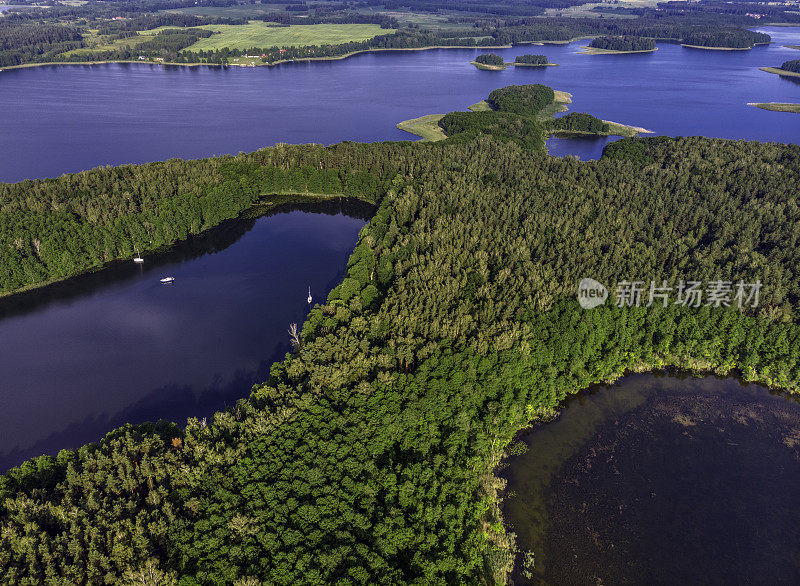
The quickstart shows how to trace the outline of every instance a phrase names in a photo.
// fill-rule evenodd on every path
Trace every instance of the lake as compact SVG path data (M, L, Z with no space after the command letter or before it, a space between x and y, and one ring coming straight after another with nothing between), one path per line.
M759 66L777 66L788 59L800 58L800 51L784 48L784 44L800 44L800 28L766 27L775 43L748 51L705 51L662 42L653 54L604 55L592 56L575 54L586 40L565 45L523 46L495 51L507 61L522 53L543 52L560 67L512 68L499 72L478 70L468 62L481 50L460 49L363 53L344 60L285 64L270 68L169 67L138 64L108 64L88 66L56 66L2 71L0 81L0 182L52 176L102 165L154 161L173 157L190 158L252 150L280 142L293 143L416 139L394 127L397 122L427 114L463 109L487 96L494 89L512 84L543 83L574 94L572 110L588 112L604 119L644 127L657 133L796 142L800 136L800 120L787 113L769 112L745 105L749 102L800 102L800 82L757 70ZM552 153L596 156L605 141L553 141Z
M323 302L342 276L359 231L374 209L367 204L338 201L281 208L257 219L241 219L228 222L165 253L147 256L142 266L130 262L0 301L0 369L3 391L0 396L0 472L30 457L95 441L122 424L166 418L184 425L188 416L205 417L247 395L253 383L266 380L269 365L289 351L287 328L291 322L302 323L309 308L307 298L309 286L315 302ZM174 275L175 284L161 285L159 279Z
M595 387L569 399L558 419L522 436L528 452L509 458L502 474L508 481L503 509L507 526L517 534L518 549L534 555L519 555L514 578L516 584L800 584L800 545L797 540L800 511L795 502L800 490L800 402L756 385L745 385L733 379L679 377L661 374L629 376L613 385ZM524 559L534 560L533 569L525 572Z
M368 53L338 61L286 64L271 68L166 67L137 64L44 67L0 71L0 182L46 177L97 166L250 151L276 143L400 140L414 138L394 128L397 122L426 114L461 109L486 97L491 90L511 84L544 83L574 95L573 111L586 111L605 119L646 127L658 133L798 142L800 117L746 106L751 101L800 101L800 83L757 70L800 55L783 44L800 44L800 28L772 28L775 44L750 51L701 51L662 43L654 54L593 56L575 54L582 43L496 50L509 62L520 53L543 52L560 67L480 71L468 63L480 51L469 49ZM307 286L320 301L343 274L345 262L370 211L351 203L339 207L305 208L229 223L168 253L148 258L142 268L126 262L107 270L0 302L0 471L31 456L71 448L98 439L120 423L165 418L181 423L189 416L203 416L246 395L253 382L264 379L267 365L287 351L287 325L304 317ZM597 158L607 139L569 140L550 140L551 153ZM174 286L162 287L157 280L167 274L178 277Z

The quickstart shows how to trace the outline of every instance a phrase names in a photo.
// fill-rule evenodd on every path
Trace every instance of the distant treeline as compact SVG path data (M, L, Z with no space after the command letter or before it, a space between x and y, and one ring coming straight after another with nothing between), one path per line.
M308 5L306 14L285 10L256 14L248 18L201 17L178 13L147 13L169 6L178 8L196 5L182 0L146 1L140 6L130 2L112 2L98 0L81 6L56 5L45 11L39 8L8 14L0 22L0 37L5 41L0 48L0 66L47 62L87 60L137 60L140 56L182 63L208 63L226 65L230 59L244 54L261 56L264 63L271 63L282 60L340 56L348 53L373 49L402 49L435 46L495 46L534 41L565 41L584 36L644 37L673 40L695 45L738 48L769 41L769 37L743 28L755 24L755 19L735 13L679 11L664 7L658 10L643 8L635 19L531 17L525 11L575 4L573 0L543 0L533 5L520 6L509 2L493 3L465 0L446 2L441 6L459 7L460 15L448 15L449 22L464 25L454 29L425 28L414 24L403 27L392 14L359 12L344 3ZM213 51L188 51L190 36L178 43L178 37L160 39L138 51L139 42L121 43L110 51L74 51L70 56L63 53L76 49L86 49L85 38L89 30L97 29L103 42L136 37L136 32L163 26L191 28L206 24L244 24L248 20L260 20L283 25L330 23L374 23L386 29L400 29L394 34L381 35L371 40L334 45L295 47L250 47L245 50L226 48ZM412 8L430 12L439 10L426 2ZM234 2L200 2L195 6L230 5ZM290 6L301 8L307 5L298 3Z
M490 34L498 45L540 41L567 41L586 36L624 36L645 37L656 40L669 40L705 46L722 46L741 47L770 41L769 35L753 32L743 28L731 27L723 18L719 24L713 23L715 17L691 19L676 16L660 18L643 17L634 19L556 19L550 18L528 19L507 19L483 22L486 28L480 29L486 34Z
M655 47L655 40L651 38L627 36L604 36L593 39L589 45L590 47L600 49L618 51L652 51Z
M58 55L69 50L83 47L82 35L79 29L72 27L59 25L30 23L14 24L6 22L0 17L0 68L30 62L56 60Z
M723 30L716 31L689 33L682 38L683 44L710 47L733 48L748 48L758 44L770 43L771 38L768 34L744 30Z
M284 60L342 56L354 52L375 49L407 49L434 46L454 46L461 47L492 46L493 38L455 37L442 33L418 31L399 31L395 34L379 35L366 41L329 45L316 45L296 47L255 47L243 50L225 48L216 50L200 51L182 51L177 60L181 62L195 62L225 64L233 57L244 55L259 55L266 64Z

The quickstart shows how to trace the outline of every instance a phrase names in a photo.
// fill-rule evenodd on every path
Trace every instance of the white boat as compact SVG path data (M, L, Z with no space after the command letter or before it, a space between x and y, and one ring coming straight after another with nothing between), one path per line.
M136 248L137 255L134 257L133 261L136 263L143 263L144 261L144 259L142 258L138 249L138 247L134 247Z
M160 279L160 282L163 284L169 284L174 282L175 280L175 278L170 276L171 277L167 277Z
M312 298L310 290L310 288L309 286L308 293L307 301L309 305L312 303Z

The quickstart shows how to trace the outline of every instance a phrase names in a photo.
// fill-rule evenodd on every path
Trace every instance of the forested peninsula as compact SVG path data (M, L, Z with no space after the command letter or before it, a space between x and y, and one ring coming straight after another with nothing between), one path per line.
M1 186L0 195L4 253L18 260L4 275L4 287L21 287L45 276L46 259L65 271L71 262L119 254L138 239L163 240L209 226L274 193L348 194L377 203L377 213L361 233L341 283L307 317L295 348L246 399L206 420L122 427L95 444L34 459L0 477L0 582L11 584L107 584L159 579L162 584L299 584L506 583L515 555L514 538L500 519L494 470L515 433L554 411L565 396L626 371L668 367L731 373L795 391L800 380L799 286L800 150L798 146L699 138L624 139L608 146L601 161L546 157L539 146L481 133L468 139L435 142L281 146L235 156L98 169L51 180ZM577 306L576 283L587 275L610 286L622 280L726 280L764 283L758 307L606 304L588 311Z

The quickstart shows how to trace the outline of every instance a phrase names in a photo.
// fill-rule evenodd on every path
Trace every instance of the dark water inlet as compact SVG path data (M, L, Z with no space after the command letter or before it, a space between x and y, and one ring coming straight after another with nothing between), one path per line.
M613 385L598 387L572 398L557 420L524 436L527 453L510 458L502 475L509 481L503 510L508 527L517 534L517 547L534 555L519 554L514 579L520 584L800 584L800 509L796 503L800 488L800 403L793 397L767 391L764 387L708 376L701 378L662 375L631 375ZM523 562L534 560L532 569Z
M322 302L341 278L359 231L375 208L353 200L334 200L329 202L280 207L261 217L233 220L160 254L146 255L143 266L129 261L38 290L0 300L0 472L28 458L96 441L121 424L168 419L181 424L190 416L204 417L248 395L252 384L266 379L269 365L289 351L287 328L290 322L302 323L309 309L306 299L309 285L316 302ZM170 274L177 279L173 285L160 285L159 279Z

